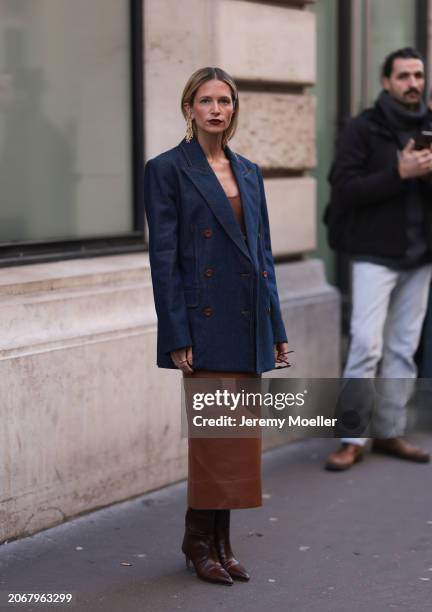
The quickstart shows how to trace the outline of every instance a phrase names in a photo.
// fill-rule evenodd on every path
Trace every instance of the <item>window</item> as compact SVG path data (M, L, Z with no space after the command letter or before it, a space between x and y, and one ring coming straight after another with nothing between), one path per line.
M124 251L143 248L143 215L141 210L142 122L142 78L140 73L142 36L140 1L113 0L0 0L0 260L3 264Z

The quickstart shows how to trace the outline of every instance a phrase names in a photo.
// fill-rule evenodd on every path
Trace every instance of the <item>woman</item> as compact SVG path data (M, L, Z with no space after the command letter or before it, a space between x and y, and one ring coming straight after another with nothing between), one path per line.
M158 324L157 362L159 367L180 369L185 377L254 378L275 367L275 362L287 363L288 344L280 310L271 249L267 211L262 177L258 166L229 150L227 143L236 130L239 112L238 91L232 78L220 68L202 68L191 76L183 92L181 108L187 124L186 138L177 146L145 164L145 198L149 232L150 259ZM261 506L261 478L260 473L261 439L257 438L189 439L188 509L186 515L186 530L182 548L187 560L192 562L199 577L205 580L231 585L232 579L249 580L249 575L232 553L229 535L230 509Z

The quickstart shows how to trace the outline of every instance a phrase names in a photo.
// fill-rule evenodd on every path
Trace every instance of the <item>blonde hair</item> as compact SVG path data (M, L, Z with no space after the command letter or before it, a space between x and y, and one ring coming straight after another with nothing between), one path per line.
M216 67L206 67L200 69L193 73L187 82L181 98L181 111L186 120L188 115L185 104L193 105L194 99L197 91L201 85L210 80L218 80L226 83L231 88L234 110L229 127L224 131L222 141L222 146L225 146L229 140L233 137L237 128L239 111L238 91L235 83L230 75L220 68ZM195 136L197 136L195 122L192 122L193 131Z

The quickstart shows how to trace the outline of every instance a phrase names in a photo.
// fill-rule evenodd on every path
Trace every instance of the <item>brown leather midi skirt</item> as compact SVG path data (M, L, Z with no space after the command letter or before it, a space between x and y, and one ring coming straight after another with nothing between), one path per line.
M261 476L261 436L258 432L255 437L200 438L188 437L188 506L195 509L233 509L257 507L262 505ZM184 378L216 378L231 379L258 378L255 374L228 372L197 371Z

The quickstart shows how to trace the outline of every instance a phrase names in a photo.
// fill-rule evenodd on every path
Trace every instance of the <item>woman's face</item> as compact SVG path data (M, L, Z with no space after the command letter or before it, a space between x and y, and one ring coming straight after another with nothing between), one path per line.
M234 111L231 88L225 82L217 80L210 80L201 85L196 92L192 106L187 105L187 109L195 122L198 132L200 130L209 134L222 134L229 127Z

